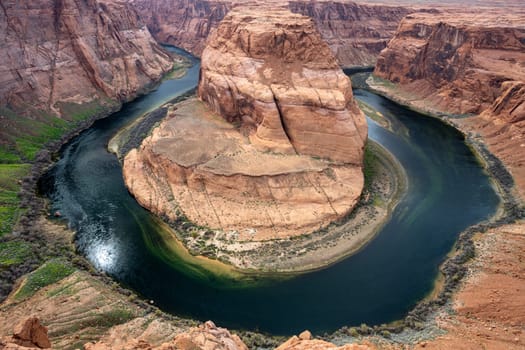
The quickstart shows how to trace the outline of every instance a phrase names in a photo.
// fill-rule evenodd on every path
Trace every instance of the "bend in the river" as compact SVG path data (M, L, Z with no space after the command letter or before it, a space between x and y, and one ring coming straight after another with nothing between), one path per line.
M393 131L388 131L369 121L369 137L389 150L403 166L409 179L407 192L395 209L391 218L372 242L355 255L325 269L284 280L271 280L263 284L237 286L232 281L227 287L218 275L216 280L199 276L199 272L185 274L181 270L192 270L191 266L178 266L176 257L169 263L149 248L157 238L159 227L157 220L130 196L122 179L121 167L116 157L106 150L107 142L119 129L145 112L195 87L198 79L198 63L182 79L164 81L157 90L126 105L122 110L111 117L97 122L63 148L60 159L42 182L55 210L60 210L76 233L78 249L88 257L95 267L105 271L122 283L131 287L166 311L203 320L212 319L220 325L232 328L255 329L277 334L292 334L307 328L315 332L334 330L344 325L379 324L401 318L431 290L440 265L462 230L493 215L499 201L490 181L459 132L437 120L422 116L367 91L355 90L355 96L380 112L389 120Z

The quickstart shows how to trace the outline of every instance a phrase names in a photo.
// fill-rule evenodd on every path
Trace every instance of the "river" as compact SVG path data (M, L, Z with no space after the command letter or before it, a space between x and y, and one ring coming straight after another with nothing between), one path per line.
M109 139L120 129L145 112L195 87L198 79L198 61L181 80L165 80L154 92L125 105L121 111L96 123L62 148L58 162L41 181L42 190L51 200L51 212L59 210L76 234L77 247L94 265L168 312L203 320L211 319L222 327L257 330L277 334L288 335L307 329L316 332L332 331L344 325L380 324L401 318L432 289L440 266L462 230L495 214L499 201L490 181L459 132L437 120L420 115L365 90L354 90L355 96L380 112L391 122L393 132L382 128L369 119L369 137L389 149L405 169L408 179L407 191L381 232L360 252L325 269L283 280L270 280L262 284L249 285L220 281L220 277L203 279L197 278L182 266L175 268L150 251L146 242L155 238L159 228L151 214L138 205L124 185L121 168L117 158L106 149Z

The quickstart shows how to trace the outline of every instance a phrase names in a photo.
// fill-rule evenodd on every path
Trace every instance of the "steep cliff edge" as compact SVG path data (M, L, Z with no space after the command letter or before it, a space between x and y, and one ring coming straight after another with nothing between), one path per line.
M394 34L401 19L406 15L413 12L413 8L397 6L360 4L349 1L289 1L289 8L293 12L312 17L322 37L328 43L342 67L363 66L373 66L379 54L385 47Z
M388 40L392 37L399 22L406 14L414 11L410 8L393 6L357 4L352 1L272 1L284 7L288 7L292 12L312 17L321 35L331 48L342 66L347 67L373 65L379 52L386 47ZM155 38L161 42L179 46L199 56L204 48L207 36L218 24L230 9L243 2L241 1L201 0L194 1L182 0L161 0L157 1L143 0L132 0L133 4L144 19Z
M375 87L418 108L438 114L447 113L456 115L452 122L465 132L480 136L492 152L501 159L513 174L516 182L525 184L525 155L523 138L525 134L524 88L525 74L525 12L517 10L512 14L493 9L482 12L447 11L431 14L412 14L403 19L395 36L378 58L374 75L394 83L371 82Z
M67 0L41 0L28 3L2 0L0 15L0 58L0 72L0 103L3 127L0 133L2 144L10 148L18 148L18 152L30 159L30 154L24 154L23 144L19 146L17 136L28 142L41 136L45 131L58 125L63 128L64 124L54 117L58 116L67 121L77 121L100 111L100 107L118 104L127 101L141 93L173 66L173 60L155 41L131 5L124 1L96 0L83 1Z
M424 98L436 109L457 114L480 113L489 107L502 92L502 84L506 81L525 81L525 28L523 20L525 15L515 17L496 13L486 13L482 14L441 12L433 14L410 14L400 24L396 34L378 59L374 74L414 91L416 97Z
M233 235L236 241L256 241L293 236L310 232L344 216L355 206L363 188L362 160L367 131L365 119L353 99L350 81L341 70L309 18L283 10L267 9L263 10L239 9L229 13L209 40L203 55L198 93L203 102L190 100L178 105L144 143L138 150L132 150L124 159L124 175L127 186L142 205L176 222L183 215L193 222L213 229L212 236Z

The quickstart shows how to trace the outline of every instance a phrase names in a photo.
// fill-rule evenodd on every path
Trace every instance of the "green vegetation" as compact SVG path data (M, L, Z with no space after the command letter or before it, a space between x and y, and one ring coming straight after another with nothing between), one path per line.
M390 123L386 117L380 112L375 109L364 102L358 99L356 99L357 102L359 107L363 112L367 116L373 120L378 124L387 129L390 129Z
M364 162L364 168L365 188L368 188L371 184L374 177L377 172L378 163L380 160L374 150L375 145L368 141L365 147Z
M0 237L11 232L13 227L20 215L18 193L20 189L19 180L28 174L30 168L30 164L0 164Z
M173 65L173 69L164 75L163 80L169 80L178 79L182 77L186 74L187 70L193 64L187 60L186 59L182 59L179 63L179 61L175 61Z
M30 255L32 250L30 244L26 242L22 241L13 240L0 244L0 267L7 267L13 265L18 264L24 261L26 257Z
M59 281L73 273L76 269L68 262L61 259L50 260L28 275L21 288L15 293L15 298L19 300L32 296L35 292L44 287Z
M31 166L30 162L34 161L38 152L48 143L59 140L62 136L76 129L80 123L95 115L103 113L114 106L114 102L107 100L98 100L83 104L69 103L59 103L55 107L62 111L63 119L56 117L47 112L27 106L25 114L20 114L4 106L0 106L0 117L2 118L3 128L0 133L0 237L11 232L21 213L19 207L20 201L18 197L21 180L29 174Z
M116 325L122 324L136 317L135 313L131 310L126 308L117 308L98 314L93 313L90 317L83 320L79 323L80 329L84 329L90 327L94 327L108 329Z
M107 100L101 101L97 100L82 104L67 102L60 102L55 105L60 109L60 110L65 120L75 122L83 121L88 119L93 116L98 115L103 113L116 104L109 99L105 99Z

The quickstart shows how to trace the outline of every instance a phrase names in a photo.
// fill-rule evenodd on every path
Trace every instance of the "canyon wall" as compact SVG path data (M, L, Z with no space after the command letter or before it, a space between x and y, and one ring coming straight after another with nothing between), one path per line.
M31 118L47 119L51 116L60 115L65 119L73 119L69 112L76 108L65 108L68 103L78 107L95 101L100 104L108 103L108 99L113 101L124 102L134 97L158 79L173 66L173 60L155 41L131 5L124 1L96 0L81 1L73 0L42 0L27 2L1 0L0 23L0 71L0 105L20 115L27 115ZM8 118L7 123L18 123L21 121ZM43 111L40 115L34 110ZM2 134L3 140L8 136Z
M374 74L412 89L418 97L424 97L438 109L457 114L479 113L488 108L503 91L502 86L503 82L516 80L521 81L525 79L525 25L506 21L497 16L468 14L458 15L448 12L434 14L422 13L408 15L401 23L395 36L379 57Z
M350 81L340 69L334 56L315 28L312 22L302 15L282 15L288 11L261 13L256 20L257 14L255 10L249 15L237 15L227 16L216 31L210 36L207 46L202 55L201 71L198 94L211 108L231 123L238 124L250 137L250 141L263 150L320 157L361 166L367 127L364 119L353 98ZM276 21L282 18L285 22L281 24Z
M409 14L401 23L396 34L378 59L374 74L395 84L391 85L379 82L376 87L421 109L436 113L449 113L455 115L454 124L465 132L480 136L489 149L508 167L518 184L525 184L525 96L523 86L525 79L525 12L518 10L511 13L494 9L481 12L462 10Z
M289 1L289 7L292 12L303 14L312 18L323 38L328 43L342 67L363 66L373 66L376 62L377 56L385 47L394 34L401 19L415 10L407 7L359 4L349 1Z
M293 12L312 17L321 35L331 48L342 66L346 67L357 66L369 66L374 64L377 56L393 35L400 20L413 10L405 7L359 5L350 1L284 1L272 1L281 6L289 8ZM132 2L147 23L150 30L155 37L160 42L182 47L196 55L200 56L204 47L207 36L218 24L230 9L243 3L243 1L177 0L133 0Z
M124 178L129 189L143 206L174 221L180 219L181 213L192 222L226 233L236 232L236 238L247 241L280 238L312 232L344 216L355 206L363 188L362 164L367 133L366 121L353 98L350 80L342 71L327 44L323 42L310 18L281 9L238 9L229 13L210 37L202 55L198 94L203 102L190 100L175 106L166 119L144 141L139 149L130 151L124 161Z

